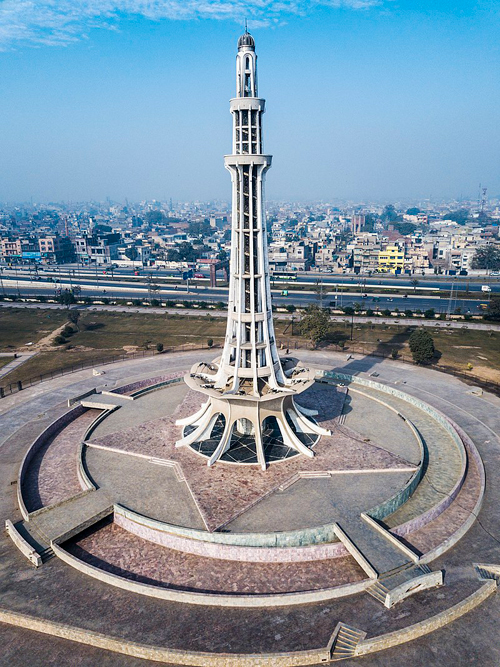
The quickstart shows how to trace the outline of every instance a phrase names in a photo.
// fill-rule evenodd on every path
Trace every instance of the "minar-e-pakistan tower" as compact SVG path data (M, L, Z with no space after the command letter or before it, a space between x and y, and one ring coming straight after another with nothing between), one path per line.
M239 38L236 68L236 96L229 105L233 118L233 153L225 157L225 166L231 172L232 188L232 226L228 312L225 342L221 357L210 364L198 363L184 379L189 387L207 395L207 400L196 414L176 423L184 428L183 436L176 446L190 445L211 439L217 422L220 435L214 450L208 457L208 466L212 465L226 453L237 434L250 436L255 440L256 459L262 470L266 469L264 422L271 423L281 436L284 445L311 458L315 454L300 436L305 433L317 436L330 434L310 419L315 413L296 404L295 397L314 383L313 373L289 360L282 364L278 355L273 324L263 194L265 174L271 165L272 157L263 153L262 118L265 108L265 100L258 97L257 80L257 61L254 38L247 31Z

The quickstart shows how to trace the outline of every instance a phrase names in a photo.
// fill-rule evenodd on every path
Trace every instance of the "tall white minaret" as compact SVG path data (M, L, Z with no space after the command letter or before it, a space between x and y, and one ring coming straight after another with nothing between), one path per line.
M247 32L239 38L236 64L236 86L237 96L231 100L230 107L233 118L233 154L225 157L225 165L232 175L232 234L228 318L225 344L215 386L237 393L244 384L246 392L258 396L268 387L275 389L284 386L284 377L276 346L272 315L267 246L267 240L263 196L265 174L271 165L272 156L263 154L262 117L265 110L265 100L258 97L257 82L257 59L253 37Z
M321 435L330 433L306 417L315 414L295 404L293 397L314 383L313 373L290 362L283 368L278 354L273 323L263 193L265 175L271 164L272 157L263 153L262 116L265 110L265 100L258 97L257 80L257 61L254 38L247 31L239 38L236 68L236 97L231 100L230 107L233 118L233 153L225 157L225 166L231 172L232 188L232 226L228 315L225 341L221 357L210 364L196 364L184 379L190 387L208 395L208 400L196 414L177 423L188 428L176 445L189 446L210 439L216 422L222 418L224 426L220 439L208 457L208 466L220 459L230 447L234 431L254 438L257 463L265 470L266 464L262 428L264 421L270 418L275 420L284 443L291 449L311 457L315 453L299 438L302 433Z

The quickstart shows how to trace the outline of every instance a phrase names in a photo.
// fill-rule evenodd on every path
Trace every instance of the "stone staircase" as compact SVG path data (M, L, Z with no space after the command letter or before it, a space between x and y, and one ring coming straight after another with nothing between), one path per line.
M335 638L334 637L333 649L331 653L331 662L338 661L354 657L357 645L363 640L367 633L347 625L340 623Z
M389 609L396 602L391 599L391 593L397 588L407 583L415 582L415 590L421 590L420 582L419 578L425 575L430 575L433 571L425 564L408 564L408 565L398 568L390 572L385 573L381 576L367 589L367 593ZM434 573L438 580L440 574ZM430 586L440 585L434 582Z
M39 554L42 560L42 563L45 563L55 556L55 554L51 546L49 546L42 549L39 553Z
M387 594L390 592L388 588L378 579L377 579L374 584L367 589L367 593L384 605L387 598Z
M495 580L498 586L500 583L500 565L479 564L475 563L474 566L477 573L480 579L487 580Z

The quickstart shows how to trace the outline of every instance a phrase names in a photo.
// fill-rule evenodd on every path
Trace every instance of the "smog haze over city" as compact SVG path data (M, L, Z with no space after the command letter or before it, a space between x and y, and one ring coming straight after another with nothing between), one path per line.
M148 4L135 0L30 2L0 1L0 77L2 90L0 152L0 202L113 201L230 199L230 183L221 157L232 150L227 100L234 95L233 47L246 18L258 44L261 93L268 101L265 119L266 151L274 155L274 166L267 183L267 199L303 201L409 201L477 198L479 183L486 184L491 197L500 194L499 55L499 6L494 0L466 1L433 0L241 1L236 0L204 1L156 0Z

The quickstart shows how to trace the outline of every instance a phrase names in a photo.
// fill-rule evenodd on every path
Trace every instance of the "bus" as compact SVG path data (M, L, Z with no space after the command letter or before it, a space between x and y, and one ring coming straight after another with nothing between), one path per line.
M274 280L297 280L297 276L295 273L289 272L274 272L272 276L273 281Z

